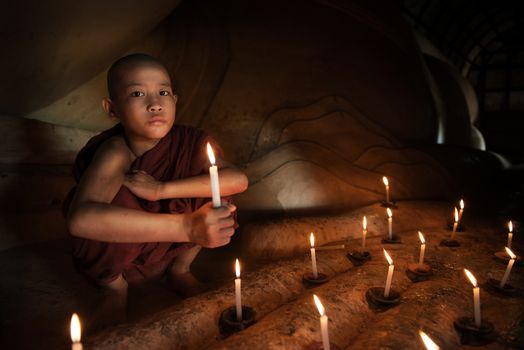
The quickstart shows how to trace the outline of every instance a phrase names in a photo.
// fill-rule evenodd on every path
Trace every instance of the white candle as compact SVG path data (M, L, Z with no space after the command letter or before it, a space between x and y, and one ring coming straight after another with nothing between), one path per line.
M81 341L81 326L80 321L78 316L75 312L72 316L70 324L70 333L72 342L72 346L71 349L74 350L82 350L83 348Z
M505 248L507 253L510 257L511 258L508 263L506 270L500 283L500 288L503 288L506 283L508 279L512 268L515 261L516 255L507 247Z
M325 310L323 306L318 297L314 294L313 296L314 300L315 303L321 316L320 317L321 334L322 338L323 349L325 350L329 350L330 348L329 336L328 329L328 318L325 314Z
M424 260L425 248L425 241L424 237L420 231L418 233L421 244L419 258L419 264L422 265Z
M362 242L362 251L366 250L365 249L366 240L367 232L367 220L365 215L363 218L363 225Z
M385 186L386 192L386 203L389 203L390 199L389 201L389 184L388 180L386 176L383 176L382 180Z
M474 308L474 314L475 324L479 329L481 325L481 320L480 299L480 290L478 286L477 285L477 281L476 279L470 271L466 269L463 270L473 286Z
M439 350L440 348L426 333L420 330L419 329L419 334L427 350Z
M454 209L454 217L455 221L453 225L452 233L451 234L451 240L453 240L455 235L455 234L458 224L459 219L458 215L458 211L456 207Z
M313 232L311 232L310 235L310 242L311 248L310 248L312 263L312 270L313 278L317 279L318 278L318 274L316 260L315 244L315 240Z
M385 249L383 249L384 253L389 265L388 269L388 273L386 281L385 289L384 290L384 297L389 297L390 290L394 268L393 261Z
M465 205L464 206L464 201L465 200L461 199L459 205L460 207L458 219L458 222L460 222L462 217Z
M242 321L242 315L241 294L241 289L240 268L239 261L240 260L236 259L235 268L236 273L235 286L235 294L236 310L236 314L237 320L238 322Z
M207 151L208 155L211 165L209 169L212 196L213 208L219 208L221 205L220 192L218 172L218 167L217 169L214 153L209 143L207 143Z
M392 240L392 212L389 207L385 210L387 211L388 219L388 232L389 240Z
M507 247L511 249L513 233L513 225L511 219L508 224L508 230L509 228L508 236L508 240Z

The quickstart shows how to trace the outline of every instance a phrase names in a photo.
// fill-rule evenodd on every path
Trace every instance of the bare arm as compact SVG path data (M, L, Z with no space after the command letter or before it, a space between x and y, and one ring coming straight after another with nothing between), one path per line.
M158 241L193 242L208 247L213 247L227 244L234 231L232 228L233 220L230 216L231 212L235 210L234 206L214 209L209 206L205 206L193 213L187 214L164 214L148 213L143 211L125 208L110 204L124 182L124 175L132 161L128 149L123 140L113 139L101 146L89 167L83 175L71 205L67 220L69 230L72 235L89 239L112 242L151 242Z
M163 182L157 181L149 175L143 172L135 172L125 177L124 185L140 198L154 201L162 199L173 198L180 198L211 197L211 188L210 179L208 174L204 174L177 180ZM219 160L219 178L221 195L228 196L243 192L247 189L248 184L248 180L246 176L242 171L223 161Z

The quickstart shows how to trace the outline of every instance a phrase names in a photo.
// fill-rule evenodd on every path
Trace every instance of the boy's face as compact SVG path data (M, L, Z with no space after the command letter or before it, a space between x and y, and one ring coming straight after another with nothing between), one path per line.
M177 98L173 93L169 76L163 68L153 65L139 65L120 72L118 85L116 87L116 95L112 103L113 111L124 127L128 138L135 140L148 140L159 139L165 136L171 128L175 120Z

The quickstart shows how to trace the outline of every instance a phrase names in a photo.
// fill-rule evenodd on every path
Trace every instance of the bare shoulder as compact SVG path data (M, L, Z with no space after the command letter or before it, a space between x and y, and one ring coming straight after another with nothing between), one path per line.
M133 160L133 155L127 146L123 137L116 136L107 140L98 148L92 161L84 173L79 183L72 207L87 201L109 203L114 197L123 183L125 174L128 170Z
M115 172L126 172L133 160L133 155L122 136L118 135L110 138L101 145L96 152L92 162L89 167L92 168L96 168L100 171L101 170L105 173L106 171L110 173Z

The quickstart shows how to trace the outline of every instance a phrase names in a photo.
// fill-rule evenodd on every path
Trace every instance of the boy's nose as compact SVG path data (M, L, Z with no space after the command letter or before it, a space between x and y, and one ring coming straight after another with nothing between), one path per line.
M155 101L155 102L150 103L147 108L149 112L158 112L162 111L162 107L159 103Z

